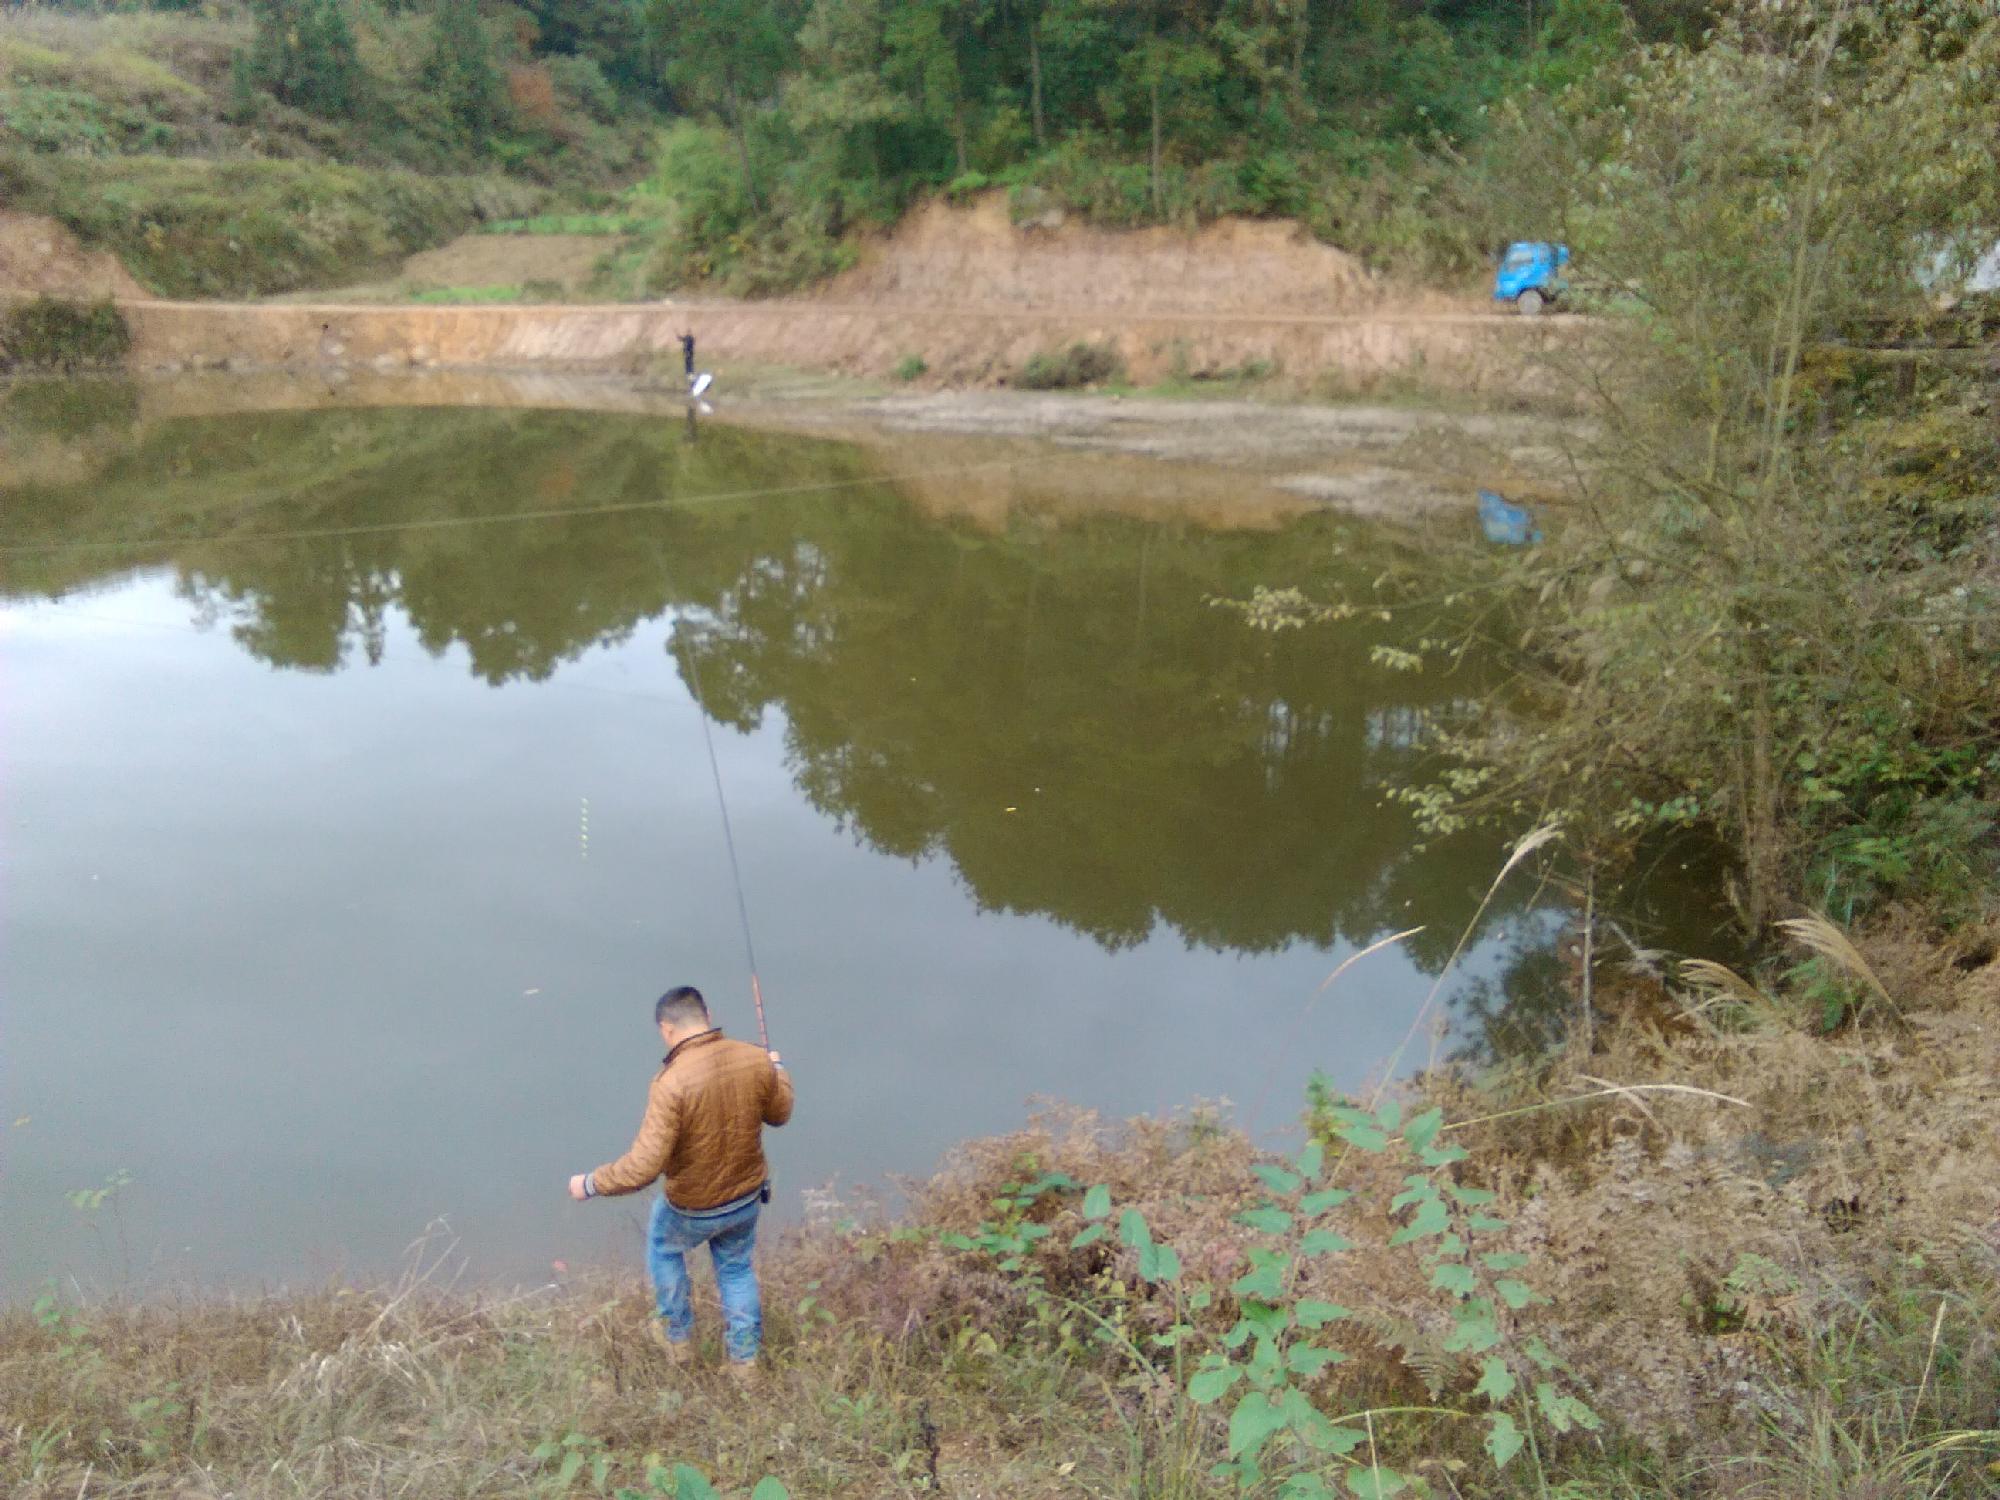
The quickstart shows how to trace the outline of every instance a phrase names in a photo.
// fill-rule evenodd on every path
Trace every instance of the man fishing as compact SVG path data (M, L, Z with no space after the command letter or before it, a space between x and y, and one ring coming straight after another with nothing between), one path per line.
M683 985L667 992L655 1003L655 1021L668 1052L650 1087L644 1118L631 1148L616 1161L571 1178L568 1191L575 1200L635 1193L663 1177L663 1194L653 1205L648 1236L648 1264L656 1293L657 1318L649 1320L649 1333L676 1365L692 1357L693 1318L685 1256L705 1244L709 1247L721 1296L729 1372L741 1380L754 1380L762 1339L760 1296L752 1259L759 1210L768 1197L768 1172L760 1140L763 1126L783 1126L792 1115L795 1090L777 1052L727 1038L713 1023L700 991Z
M695 357L696 338L690 329L678 336L683 355L685 376L688 385L691 389L696 379Z

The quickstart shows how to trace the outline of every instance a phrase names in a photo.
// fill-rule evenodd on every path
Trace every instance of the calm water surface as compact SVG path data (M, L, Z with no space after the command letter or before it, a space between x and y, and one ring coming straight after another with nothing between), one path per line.
M4 775L4 1026L0 1046L0 1293L17 1296L59 1273L93 1284L274 1283L389 1273L429 1222L446 1218L474 1275L511 1280L632 1251L634 1206L568 1204L564 1177L623 1150L658 1058L649 1002L667 984L700 984L730 1031L754 1035L742 947L689 663L706 698L741 857L773 1032L800 1085L797 1122L772 1138L781 1192L929 1171L955 1141L1019 1126L1037 1095L1120 1115L1227 1097L1261 1129L1282 1127L1313 1069L1358 1086L1394 1054L1502 855L1489 839L1423 845L1383 789L1418 772L1409 735L1421 714L1484 690L1481 673L1397 675L1369 662L1399 626L1370 618L1273 638L1210 602L1264 584L1361 595L1376 571L1367 534L1328 517L1276 532L1021 516L994 530L916 503L851 447L641 417L464 410L300 413L146 422L110 395L14 394L0 521L0 775ZM1547 991L1559 910L1530 875L1508 890L1445 992L1454 1035L1411 1051L1486 1045L1499 1019ZM1340 959L1382 934L1425 923L1429 930L1313 998ZM65 1200L124 1172L132 1180L96 1215Z

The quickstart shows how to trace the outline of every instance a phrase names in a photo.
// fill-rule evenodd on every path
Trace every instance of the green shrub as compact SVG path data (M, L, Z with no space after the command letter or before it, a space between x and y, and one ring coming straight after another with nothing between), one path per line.
M1106 345L1077 342L1059 353L1034 355L1016 376L1013 383L1020 388L1031 390L1071 389L1110 381L1122 373L1122 362L1114 350Z
M120 365L130 350L131 334L125 318L109 298L87 304L46 296L10 306L0 318L0 368L59 369L66 370Z
M921 355L911 354L899 361L894 372L896 378L907 383L918 379L928 371L928 364Z

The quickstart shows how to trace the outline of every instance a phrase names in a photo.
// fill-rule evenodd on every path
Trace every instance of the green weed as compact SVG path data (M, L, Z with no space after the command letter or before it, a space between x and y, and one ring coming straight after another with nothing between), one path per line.
M110 298L87 304L51 297L39 297L13 304L0 311L0 369L17 368L71 372L79 369L122 364L131 347L130 327Z
M1121 375L1123 365L1115 350L1105 345L1079 342L1059 352L1032 356L1014 378L1013 385L1030 390L1054 390L1078 388L1113 381Z

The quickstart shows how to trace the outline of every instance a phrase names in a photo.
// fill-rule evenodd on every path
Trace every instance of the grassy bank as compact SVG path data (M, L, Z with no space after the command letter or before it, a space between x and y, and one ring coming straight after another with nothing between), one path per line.
M774 1475L795 1495L1366 1494L1827 1497L1989 1494L2000 1477L2000 1228L1990 1176L2000 1075L2000 972L1990 927L1949 957L1885 924L1845 961L1896 1008L1834 1040L1818 1034L1808 996L1736 987L1722 1003L1652 976L1642 955L1600 956L1597 997L1606 1024L1531 1068L1481 1080L1434 1072L1396 1101L1311 1100L1307 1150L1276 1161L1212 1114L1105 1129L1089 1118L1048 1119L1014 1137L968 1145L893 1223L831 1205L764 1254L769 1359L765 1383L745 1392L720 1373L713 1296L702 1309L702 1363L674 1371L643 1335L647 1304L636 1274L507 1294L454 1291L441 1248L397 1286L229 1301L190 1297L77 1305L57 1293L0 1317L0 1480L21 1495L550 1495L680 1491L671 1467L686 1463L732 1494Z

